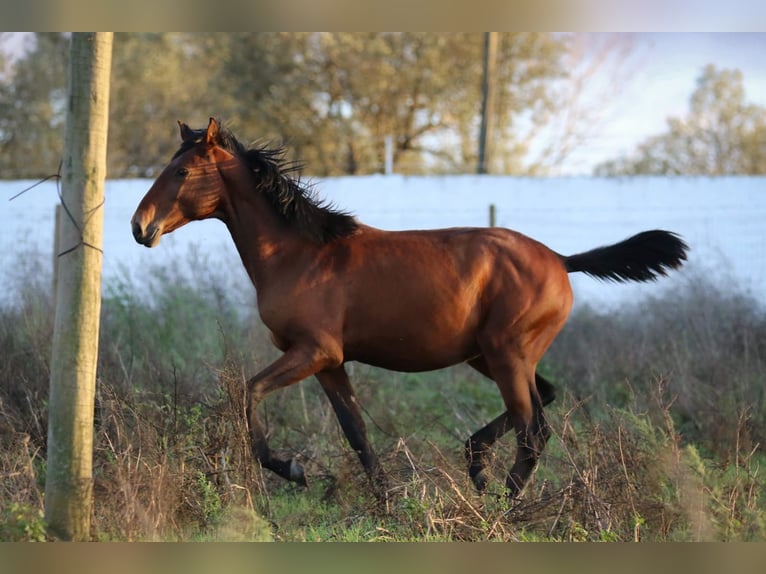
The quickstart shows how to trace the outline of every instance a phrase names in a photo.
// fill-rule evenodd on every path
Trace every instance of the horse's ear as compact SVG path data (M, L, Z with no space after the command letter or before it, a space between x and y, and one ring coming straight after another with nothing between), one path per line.
M215 145L218 141L219 127L218 123L215 118L211 117L207 128L206 135L206 141L208 145Z
M194 134L192 129L186 124L178 120L178 126L179 124L181 138L183 142L190 140L194 138Z

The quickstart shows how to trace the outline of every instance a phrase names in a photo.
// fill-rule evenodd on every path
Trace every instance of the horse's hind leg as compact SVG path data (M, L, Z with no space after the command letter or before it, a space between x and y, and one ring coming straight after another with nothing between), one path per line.
M486 460L490 447L508 431L513 426L507 410L476 432L465 443L465 454L469 467L469 474L477 490L481 492L485 489L488 479L486 472ZM535 373L535 384L543 407L555 399L555 386L540 375ZM469 365L489 378L492 379L489 369L483 357L478 357L468 362Z
M481 492L485 489L488 482L488 477L486 472L487 458L490 447L512 427L507 410L469 437L465 444L465 456L468 463L468 469L469 475L477 491ZM475 359L468 361L469 365L487 377L492 380L491 374L484 358L480 356Z
M515 462L510 470L506 480L506 487L509 498L513 498L520 493L532 473L543 450L551 434L550 428L546 420L540 398L537 393L531 392L531 413L525 406L513 415L517 439L517 450Z
M367 435L365 422L362 417L361 410L344 367L341 366L331 370L316 373L316 377L327 395L334 409L341 427L351 446L358 456L379 497L385 496L385 479L377 457L370 445Z
M535 383L543 406L547 406L555 400L556 396L556 392L555 385L536 372L535 375ZM468 365L475 369L491 380L494 380L483 356L480 356L468 361Z
M543 413L543 405L533 367L511 353L499 349L485 354L485 364L501 392L507 411L473 436L468 442L481 446L483 438L497 439L512 426L516 430L517 446L516 459L507 476L506 485L509 497L515 497L527 482L550 435L550 431ZM478 489L481 485L474 479ZM542 385L549 391L548 386ZM547 384L551 384L541 378Z
M556 397L555 386L549 381L537 373L535 373L535 381L542 405L544 407L548 405L554 401Z
M483 492L488 482L488 477L486 472L487 458L491 446L512 427L507 410L476 432L465 442L465 454L468 464L468 471L477 491Z

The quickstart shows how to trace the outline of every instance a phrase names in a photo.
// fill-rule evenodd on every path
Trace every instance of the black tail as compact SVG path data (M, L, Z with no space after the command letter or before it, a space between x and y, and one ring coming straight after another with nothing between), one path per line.
M640 233L614 245L601 247L582 253L562 258L568 272L583 272L598 279L618 282L637 281L642 282L655 280L660 276L665 276L669 270L679 268L687 258L688 246L676 233L659 230L653 230Z

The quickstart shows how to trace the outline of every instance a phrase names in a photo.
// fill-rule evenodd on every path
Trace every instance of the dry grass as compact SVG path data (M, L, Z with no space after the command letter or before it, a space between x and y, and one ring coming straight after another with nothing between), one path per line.
M351 452L324 397L316 384L306 383L273 395L263 406L273 445L303 458L310 481L309 489L300 490L252 464L244 416L244 380L274 355L254 321L232 312L221 292L195 290L170 279L150 310L122 286L105 301L96 413L93 540L605 540L762 540L766 535L760 443L765 435L763 394L766 323L763 311L749 299L696 283L688 292L669 294L612 317L584 310L574 317L543 367L560 388L560 397L548 411L554 433L534 477L519 500L505 501L500 487L515 450L510 434L496 446L492 469L495 479L488 495L477 496L465 471L461 442L502 407L493 385L467 370L455 369L434 374L400 375L360 367L353 372L373 442L389 478L387 500L382 504L372 495L355 454ZM42 511L45 464L47 367L51 319L45 292L29 290L16 308L0 310L0 347L7 359L0 371L0 478L0 538L7 540L45 539ZM178 345L191 333L203 333L195 345Z

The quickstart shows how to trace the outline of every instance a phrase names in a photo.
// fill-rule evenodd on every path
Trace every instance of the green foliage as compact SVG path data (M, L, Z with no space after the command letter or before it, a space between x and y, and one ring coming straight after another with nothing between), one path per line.
M198 398L207 394L216 385L215 365L221 365L229 351L235 351L235 341L246 343L249 318L237 308L236 300L241 294L230 281L209 272L210 266L206 260L195 260L192 253L192 276L185 276L174 268L158 268L150 271L142 292L138 293L127 278L117 279L105 288L102 307L101 346L100 362L103 369L122 374L113 384L121 384L128 388L176 397Z
M3 359L0 363L0 412L6 406L6 415L14 419L13 426L34 438L35 444L44 444L47 430L47 407L51 342L53 329L51 297L39 284L31 283L20 287L19 305L12 307L0 308L0 348Z
M595 168L598 175L700 175L713 176L743 174L766 174L766 108L746 102L742 74L739 70L719 70L709 64L697 79L697 86L690 98L689 114L683 118L667 118L668 132L647 139L629 156L607 162Z
M271 525L261 516L250 508L231 505L223 507L217 520L216 527L202 537L200 541L243 542L269 542L274 540Z
M453 172L473 171L476 159L477 115L479 110L482 34L386 33L269 33L263 34L241 33L212 39L208 54L225 54L213 83L232 107L224 114L236 124L258 127L261 138L286 141L310 174L318 176L382 172L386 136L393 137L395 170L400 173ZM520 172L525 152L517 121L532 114L540 115L553 107L551 82L565 74L561 60L566 51L566 41L550 34L501 34L497 129L498 164L494 171Z
M15 64L5 78L0 78L0 171L4 178L14 179L25 178L41 178L56 173L63 156L63 148L66 105L66 85L68 69L69 37L62 33L37 33L35 48Z
M454 173L474 170L480 93L482 33L401 33L115 33L112 77L108 169L110 177L154 176L177 146L176 120L203 126L211 115L225 119L241 136L287 143L309 174L318 176L378 172L383 170L385 137L393 137L395 169L401 173ZM0 83L0 169L5 177L38 177L55 173L61 156L68 37L61 34L35 34L36 42ZM500 38L494 172L523 173L526 168L528 122L543 126L556 106L554 83L568 74L564 61L568 46L565 36L539 33L501 33ZM188 117L178 118L178 110L187 110Z
M553 373L552 380L558 381L577 397L588 400L593 404L626 407L637 402L654 407L659 399L673 404L672 415L679 432L708 452L727 458L737 443L745 449L766 442L766 405L763 383L766 377L766 311L750 296L721 288L711 278L699 274L657 296L624 308L619 312L597 312L586 307L574 315L554 343L544 360ZM662 380L662 397L658 396L657 380Z
M208 116L226 112L215 99L209 72L216 68L199 58L199 47L187 35L176 33L116 33L114 41L111 95L112 110L109 133L108 173L110 177L149 177L155 175L178 147L179 140L176 121L206 121ZM178 117L180 110L194 110L194 117Z
M214 485L203 472L198 471L196 477L195 485L198 491L201 520L203 528L207 528L217 523L221 519L222 505L222 501Z
M23 504L13 502L6 507L0 515L0 541L5 542L43 542L47 540L46 531L42 510Z
M766 539L766 520L763 441L764 312L754 301L701 280L607 316L580 308L547 357L542 370L557 386L557 399L546 411L553 433L535 475L520 499L509 503L502 496L502 480L516 452L511 432L493 447L490 493L478 497L466 475L462 444L470 434L497 415L503 407L495 385L468 367L418 374L396 374L360 365L349 366L372 441L388 477L388 501L377 501L319 386L312 379L269 396L262 406L273 448L298 457L305 465L310 486L303 490L253 465L244 417L244 380L273 357L266 335L240 303L245 299L211 271L196 270L193 280L171 269L145 275L156 279L137 288L118 280L105 293L97 402L94 471L94 538L101 540L454 541L746 541ZM0 310L1 353L10 358L0 391L0 539L37 540L45 536L39 512L45 463L45 394L29 394L16 383L24 377L42 377L42 383L24 379L24 385L45 384L44 361L27 348L45 341L47 306L30 292L18 307Z

